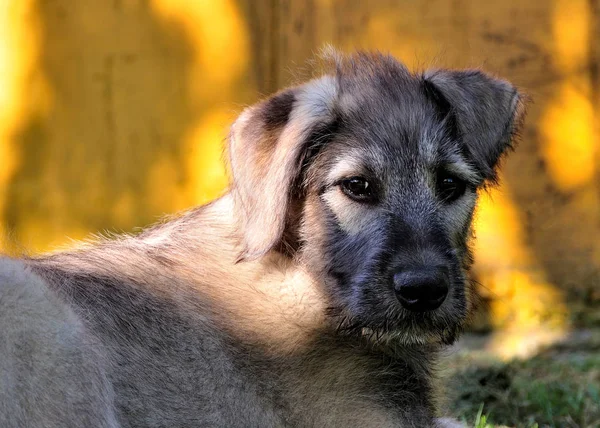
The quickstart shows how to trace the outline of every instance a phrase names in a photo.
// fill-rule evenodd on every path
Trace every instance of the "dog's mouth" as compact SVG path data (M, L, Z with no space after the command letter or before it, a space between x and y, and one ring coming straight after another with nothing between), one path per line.
M458 337L462 329L458 326L454 328L449 327L438 331L430 331L414 329L413 331L408 331L404 329L387 330L385 329L375 329L367 327L362 328L360 333L362 337L371 343L386 346L391 346L428 345L433 345L440 344L449 345L453 344Z
M418 320L413 316L405 318L400 318L393 321L389 318L384 321L367 322L366 320L349 317L337 316L337 330L339 334L357 337L370 343L385 346L433 345L438 344L450 345L457 339L463 329L461 320L436 319L432 314L426 317L422 313Z

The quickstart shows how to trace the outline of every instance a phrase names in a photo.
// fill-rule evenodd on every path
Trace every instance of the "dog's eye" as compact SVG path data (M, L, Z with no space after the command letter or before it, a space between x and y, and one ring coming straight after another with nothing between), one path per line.
M453 202L459 198L465 193L467 185L464 181L454 176L447 173L442 173L438 175L437 186L437 191L439 196L441 200L447 203Z
M373 190L373 186L365 179L361 177L353 177L342 180L340 183L341 188L345 195L349 197L354 200L361 202L368 202L373 200L374 195Z

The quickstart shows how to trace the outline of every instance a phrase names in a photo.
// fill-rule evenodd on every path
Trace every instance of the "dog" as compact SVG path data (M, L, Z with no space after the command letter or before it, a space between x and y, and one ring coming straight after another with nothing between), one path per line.
M524 98L512 84L477 70L439 69L413 73L391 56L376 52L358 52L348 55L330 53L326 70L320 77L282 91L244 110L230 130L229 151L232 185L220 199L132 235L102 238L56 254L0 260L0 427L447 427L460 425L438 416L434 369L439 351L456 339L474 304L469 280L471 223L479 189L497 180L498 161L510 149L523 117Z

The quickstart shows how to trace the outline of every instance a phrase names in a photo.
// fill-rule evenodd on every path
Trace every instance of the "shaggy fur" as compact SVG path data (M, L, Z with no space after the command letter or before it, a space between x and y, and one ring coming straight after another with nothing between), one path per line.
M432 369L439 349L456 338L472 306L467 272L471 261L467 241L478 188L495 179L496 164L509 146L521 117L521 97L510 84L477 71L436 70L414 75L392 57L360 52L349 57L333 56L331 69L322 77L281 92L244 111L234 125L229 139L233 186L222 198L133 236L120 236L85 244L74 250L20 261L0 260L0 427L285 427L411 427L452 426L453 422L436 418ZM432 268L448 292L435 310L407 310L393 291ZM440 181L449 174L464 185L464 191L452 202L441 198ZM351 176L369 180L369 200L356 200L344 186Z

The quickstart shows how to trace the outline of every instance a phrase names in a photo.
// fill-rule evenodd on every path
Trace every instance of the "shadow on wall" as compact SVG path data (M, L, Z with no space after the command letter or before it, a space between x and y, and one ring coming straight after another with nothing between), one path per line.
M12 124L0 123L11 130L3 143L9 146L15 165L3 184L2 222L12 239L12 249L42 250L64 241L64 236L79 238L98 230L127 230L154 222L162 214L179 210L211 199L226 186L226 178L221 159L222 140L235 113L231 100L247 101L253 85L245 85L248 54L246 29L236 6L228 1L200 5L191 1L100 1L84 0L74 3L66 0L51 2L32 0L17 19L28 20L29 29L39 32L34 40L28 40L32 58L17 72L23 93L13 95L23 99L20 117ZM20 47L18 41L11 47L16 55Z
M488 232L478 244L478 255L483 255L478 271L488 278L498 306L508 303L516 307L492 310L503 324L503 318L520 328L527 324L528 318L543 322L559 322L569 308L571 319L581 326L600 325L600 318L591 320L589 315L600 306L600 166L598 133L600 86L598 40L600 16L594 2L557 0L548 9L534 29L549 25L547 37L536 38L534 32L521 35L498 32L491 41L493 51L510 46L513 59L497 66L507 78L513 78L531 94L535 102L530 106L526 127L518 149L505 164L504 187L492 198L500 205L493 214L490 209L483 220L490 229L496 223L493 216L512 216L512 223ZM515 234L524 249L511 260L504 259L507 250L496 245L499 233L509 239ZM535 63L544 68L536 73L527 72ZM507 196L512 199L513 213L505 203Z

